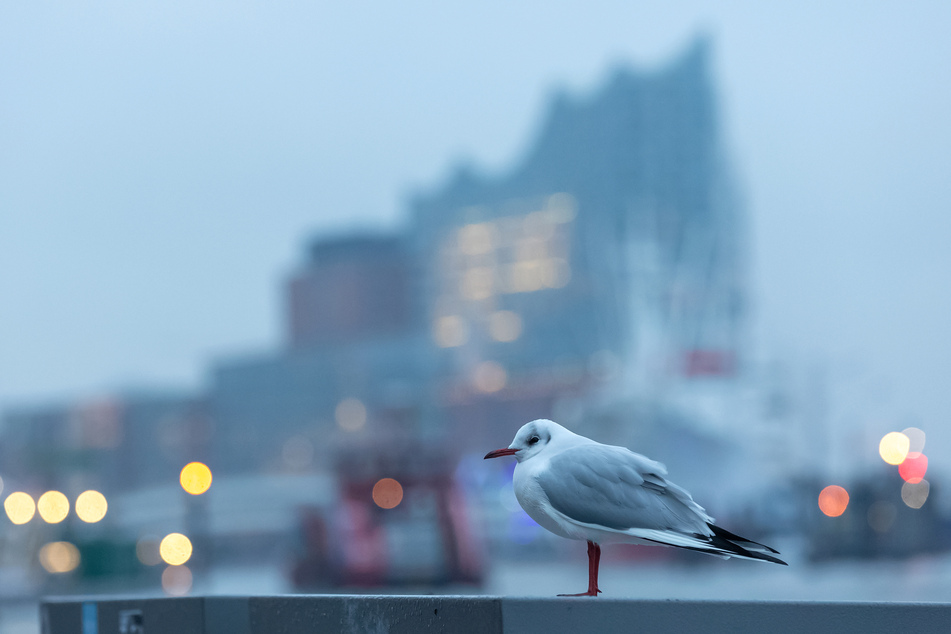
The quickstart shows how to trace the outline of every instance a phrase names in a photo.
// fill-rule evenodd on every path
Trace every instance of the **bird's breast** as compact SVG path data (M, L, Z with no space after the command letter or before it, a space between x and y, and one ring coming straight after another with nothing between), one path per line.
M559 536L571 538L572 536L568 534L552 514L552 509L547 495L538 482L533 468L523 469L524 463L520 463L515 470L513 478L513 487L517 500L527 515L544 528Z

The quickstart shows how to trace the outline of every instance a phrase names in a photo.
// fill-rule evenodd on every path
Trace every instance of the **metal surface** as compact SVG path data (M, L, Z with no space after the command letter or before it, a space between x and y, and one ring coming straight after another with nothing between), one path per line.
M610 631L662 633L667 632L793 633L891 632L914 630L916 634L951 631L951 604L937 603L733 602L719 601L652 601L554 598L550 599L477 596L292 595L251 597L201 597L146 599L121 599L105 597L53 598L41 602L42 634L113 634L132 621L128 615L136 615L135 624L141 634L298 634L317 632L374 632L396 634L415 632L477 632L481 633Z

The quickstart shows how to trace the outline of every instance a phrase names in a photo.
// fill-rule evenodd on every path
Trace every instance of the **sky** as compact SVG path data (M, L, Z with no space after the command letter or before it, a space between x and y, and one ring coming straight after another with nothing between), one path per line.
M761 2L617 2L339 3L240 0L37 2L13 0L0 4L0 409L140 387L201 388L215 359L273 349L281 344L283 284L311 235L360 227L398 227L411 192L436 186L462 161L493 174L514 165L532 142L553 91L585 94L598 88L619 64L648 69L677 57L700 33L710 36L723 130L749 206L752 313L757 354L829 378L831 423L846 422L872 437L913 424L928 430L949 427L951 363L951 248L951 64L951 5L940 2L804 2L783 7ZM931 436L951 457L951 432Z

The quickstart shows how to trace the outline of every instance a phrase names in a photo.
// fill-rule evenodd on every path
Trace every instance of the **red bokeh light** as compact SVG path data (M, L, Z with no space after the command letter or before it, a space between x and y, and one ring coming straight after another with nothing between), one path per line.
M919 482L925 477L928 466L928 458L924 454L916 452L910 452L905 459L899 466L899 474L905 481L913 484Z

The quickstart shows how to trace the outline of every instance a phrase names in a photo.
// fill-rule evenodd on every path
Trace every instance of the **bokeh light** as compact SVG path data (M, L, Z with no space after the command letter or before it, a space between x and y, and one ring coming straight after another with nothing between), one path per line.
M24 524L30 521L34 516L36 509L33 498L29 494L22 492L13 492L4 500L4 509L11 522L15 524Z
M103 519L107 513L108 507L106 499L102 493L94 490L87 490L79 495L76 500L75 507L77 516L83 521L89 523L95 523Z
M921 508L927 500L930 492L930 483L926 480L921 480L917 482L905 482L902 487L901 492L901 496L904 503L909 507L915 509Z
M170 596L182 596L187 595L191 588L193 581L193 577L189 567L182 565L171 565L164 570L162 576L162 587L164 592Z
M484 361L477 366L473 374L473 383L478 390L484 393L493 393L498 391L505 387L507 380L507 374L504 368L496 362L492 361Z
M928 466L928 458L923 454L915 452L908 454L906 458L899 466L899 474L905 482L915 483L919 482L925 477Z
M849 494L843 487L835 485L831 485L824 488L819 494L818 503L820 510L826 515L830 517L838 517L844 513L849 503Z
M212 481L212 472L206 465L200 462L190 462L182 470L180 474L180 482L183 489L188 493L194 495L199 495L205 492L210 488Z
M168 564L174 566L178 566L187 562L191 558L193 548L189 538L180 533L171 533L162 539L159 548L161 558Z
M883 460L888 464L897 465L902 463L909 451L910 443L909 438L900 432L890 432L881 439L879 447L879 453Z
M869 525L875 532L882 533L888 532L892 527L897 516L897 510L894 504L890 502L880 500L873 503L869 508L867 514L867 520Z
M80 563L80 554L76 546L71 543L63 541L44 544L38 554L39 561L43 568L50 573L56 574L69 572L77 568Z
M925 432L918 428L914 427L910 427L902 431L905 436L909 438L910 445L909 448L909 452L922 453L924 448L926 439Z
M48 523L55 524L63 521L68 515L70 506L68 498L62 493L58 491L48 491L41 496L37 502L37 508L42 519Z
M148 566L152 566L160 564L162 560L160 553L160 541L157 536L147 535L139 539L136 544L136 556L141 563Z
M403 489L400 483L394 479L390 478L382 478L374 486L372 492L372 498L375 504L384 509L393 509L401 503L403 496Z
M337 424L342 430L350 432L358 431L365 426L367 419L367 412L363 403L359 400L355 398L346 398L339 402L335 410L335 419Z

